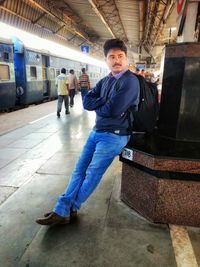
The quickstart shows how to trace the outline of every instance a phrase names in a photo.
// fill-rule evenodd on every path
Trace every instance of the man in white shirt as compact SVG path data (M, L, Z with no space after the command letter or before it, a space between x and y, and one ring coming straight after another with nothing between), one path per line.
M56 77L56 84L58 95L57 112L57 117L60 117L60 113L62 109L62 104L64 99L65 109L65 114L70 114L69 109L69 101L68 97L69 93L68 88L68 80L66 74L66 69L64 68L61 69L61 74Z
M70 107L73 107L74 103L74 99L75 93L78 88L78 83L75 73L74 75L74 70L72 69L70 69L69 74L69 78L68 76L69 82L69 91L70 103Z

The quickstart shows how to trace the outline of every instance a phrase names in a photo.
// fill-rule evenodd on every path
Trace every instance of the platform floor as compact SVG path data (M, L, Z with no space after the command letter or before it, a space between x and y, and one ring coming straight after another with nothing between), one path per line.
M57 198L64 190L71 172L89 132L94 124L95 113L84 111L82 107L80 96L76 96L76 102L74 108L70 110L71 114L66 116L63 112L59 120L55 115L56 101L46 103L10 113L0 115L0 245L0 267L89 267L173 267L177 266L186 267L194 267L193 260L189 259L189 265L185 265L185 260L181 259L182 266L176 263L178 251L174 251L170 234L170 227L167 225L150 223L120 201L121 162L117 158L105 174L98 188L81 209L79 219L72 224L64 226L45 227L35 223L36 218L51 210ZM196 261L200 265L200 229L188 227L185 229L189 235ZM188 258L187 250L184 255Z

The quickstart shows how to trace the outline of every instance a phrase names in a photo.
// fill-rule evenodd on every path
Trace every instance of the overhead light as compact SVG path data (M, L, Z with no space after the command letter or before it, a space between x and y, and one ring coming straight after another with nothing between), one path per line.
M98 66L107 68L107 66L105 62L84 54L76 50L49 40L42 38L27 32L21 30L4 23L0 22L0 37L7 38L11 38L14 36L18 37L23 43L26 47L33 49L46 50L44 51L49 52L53 55L85 63L96 65Z

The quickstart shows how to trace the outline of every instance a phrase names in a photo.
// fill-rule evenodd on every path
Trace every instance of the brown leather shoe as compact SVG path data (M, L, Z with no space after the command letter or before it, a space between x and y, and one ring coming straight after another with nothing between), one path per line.
M39 218L35 221L39 224L42 225L52 225L65 224L69 224L70 222L70 217L63 217L53 212L47 214L49 215L44 218Z
M70 218L74 218L73 219L78 217L78 213L79 212L70 210ZM49 213L45 213L44 216L44 217L48 217L52 212L47 212Z

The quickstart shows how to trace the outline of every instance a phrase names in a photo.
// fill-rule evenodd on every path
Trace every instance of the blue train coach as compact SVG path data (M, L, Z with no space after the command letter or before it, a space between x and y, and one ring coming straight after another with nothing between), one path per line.
M98 80L106 75L108 71L106 68L96 66L92 64L88 64L77 61L77 58L74 60L67 58L54 55L44 50L38 50L27 47L16 37L12 37L12 41L0 39L0 111L5 110L10 110L21 107L27 106L30 104L36 104L41 103L45 100L51 100L57 98L57 91L55 83L56 76L60 74L60 68L65 67L68 73L70 69L74 69L78 79L81 72L81 68L85 67L90 77L91 87L94 87Z

